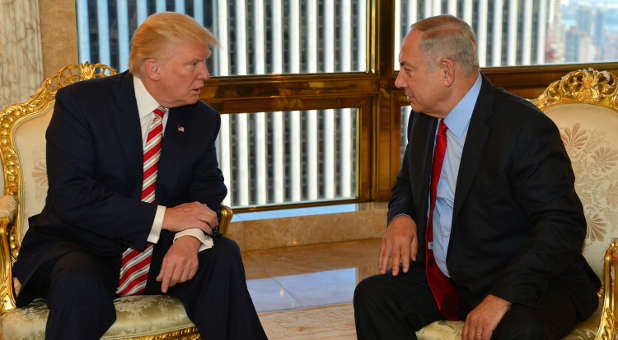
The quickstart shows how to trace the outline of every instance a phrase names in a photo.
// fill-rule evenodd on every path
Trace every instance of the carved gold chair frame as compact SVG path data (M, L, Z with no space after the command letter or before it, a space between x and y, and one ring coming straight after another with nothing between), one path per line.
M22 178L24 175L15 142L15 131L24 121L43 115L53 107L56 93L59 89L75 82L94 78L110 76L116 74L115 70L103 64L84 63L79 65L70 65L63 68L56 74L47 78L37 92L30 99L23 103L5 107L0 113L0 157L2 164L4 179L4 196L0 200L0 315L16 308L12 272L12 265L16 260L21 244L22 222L24 191ZM127 340L200 339L199 333L196 327L187 328L150 335L126 338ZM233 213L229 207L222 206L222 214L220 224L221 232L225 234Z
M606 71L599 71L592 69L582 69L571 72L549 85L540 96L532 101L538 107L545 112L558 105L571 104L587 104L604 107L613 110L618 114L618 79L613 73ZM615 299L618 292L615 275L618 268L618 238L613 238L605 253L603 270L602 287L598 293L602 304L601 311L601 320L594 340L614 340L618 335L616 328L618 320L617 308ZM616 226L608 226L615 231ZM615 234L610 237L618 236Z

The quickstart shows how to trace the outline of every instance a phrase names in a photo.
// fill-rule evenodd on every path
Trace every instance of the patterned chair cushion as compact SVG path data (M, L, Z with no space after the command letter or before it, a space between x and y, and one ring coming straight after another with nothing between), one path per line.
M139 337L171 332L196 326L188 318L182 304L177 299L163 295L152 295L148 296L132 296L119 298L114 301L116 309L117 320L101 339L120 339L128 337ZM12 310L0 316L0 338L15 340L33 340L44 339L45 326L49 311L44 300L38 298L27 307Z
M416 332L417 340L461 340L464 325L462 321L453 321L441 320L432 323L429 325ZM575 329L566 337L561 340L592 340L595 336L600 322L601 314L601 304L590 318L578 324Z

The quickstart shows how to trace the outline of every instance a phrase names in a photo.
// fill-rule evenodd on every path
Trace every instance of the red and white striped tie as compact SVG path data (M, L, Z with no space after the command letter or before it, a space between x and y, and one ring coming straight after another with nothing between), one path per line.
M145 289L149 272L153 248L152 244L148 243L145 249L141 251L129 248L123 253L120 276L119 286L116 292L121 296L140 294ZM162 137L164 108L160 107L152 111L155 115L148 132L143 155L143 182L141 200L148 203L155 203L155 188L157 176L161 145Z

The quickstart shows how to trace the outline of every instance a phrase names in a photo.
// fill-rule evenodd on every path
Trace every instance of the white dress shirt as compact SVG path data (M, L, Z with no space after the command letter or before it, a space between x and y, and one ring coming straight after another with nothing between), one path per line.
M134 89L140 121L143 146L145 146L148 130L155 116L153 112L157 107L162 107L152 96L147 90L140 78L134 76ZM200 251L210 248L213 244L211 237L198 228L193 228L175 233L174 240L180 237L189 235L194 237L201 241ZM147 241L154 244L158 242L164 218L166 207L158 205L154 220ZM164 134L168 118L168 109L165 107L163 119L163 129L162 134Z
M460 163L470 121L480 90L482 83L482 78L479 74L476 81L466 94L444 119L444 122L447 127L447 146L439 180L437 185L436 202L433 218L433 237L432 248L436 263L445 276L450 277L446 264L446 260L450 238L452 224L455 193Z

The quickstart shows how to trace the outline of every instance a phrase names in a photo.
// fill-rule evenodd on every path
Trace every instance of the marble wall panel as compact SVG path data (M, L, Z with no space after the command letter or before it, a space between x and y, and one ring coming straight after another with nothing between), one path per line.
M38 0L0 0L0 46L5 47L0 49L0 97L0 107L25 101L32 94L39 88L43 78L40 29L39 22Z
M270 218L254 220L244 220L243 218L230 224L228 236L236 240L243 251L323 243L374 238L380 238L385 230L387 206L383 202L358 204L356 211L350 212L317 214L282 218Z
M0 46L10 46L0 49L0 102L0 108L25 101L40 88L44 78L55 73L64 66L77 63L77 36L74 0L0 0ZM4 178L0 175L0 192L4 191Z
M43 77L41 46L41 40L39 20L38 0L0 0L0 47L0 73L0 108L13 104L24 102L40 87ZM0 190L4 191L4 178L0 175Z

